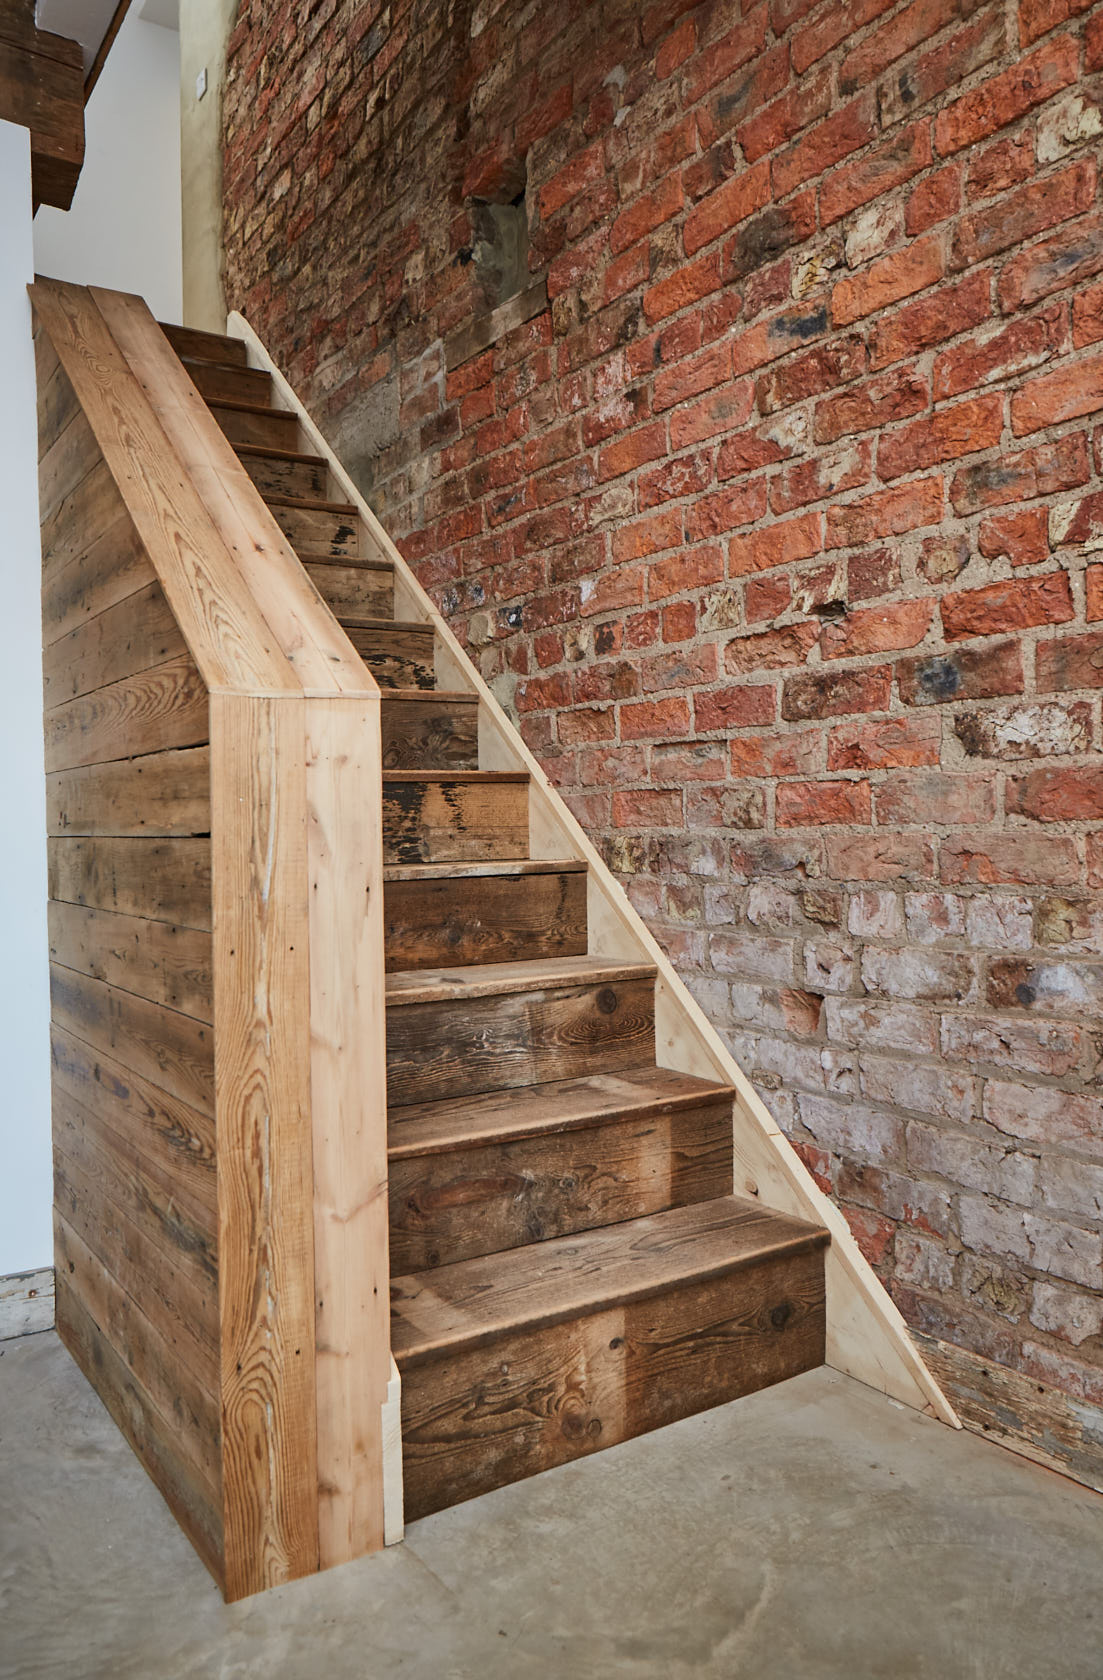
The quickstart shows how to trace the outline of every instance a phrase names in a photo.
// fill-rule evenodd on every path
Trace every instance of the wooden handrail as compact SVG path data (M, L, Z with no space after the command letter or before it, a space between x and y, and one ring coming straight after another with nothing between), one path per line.
M218 1518L189 1517L190 1530L230 1599L347 1559L383 1544L382 1410L389 1376L379 690L322 601L141 299L39 279L31 302L208 696L218 1359ZM125 740L110 771L111 797L141 801L143 761ZM71 1347L92 1363L87 1300L72 1302ZM144 1460L172 1499L163 1460L147 1439ZM66 808L76 810L65 775L54 803L63 834ZM112 832L144 835L140 812ZM161 668L126 680L150 690Z

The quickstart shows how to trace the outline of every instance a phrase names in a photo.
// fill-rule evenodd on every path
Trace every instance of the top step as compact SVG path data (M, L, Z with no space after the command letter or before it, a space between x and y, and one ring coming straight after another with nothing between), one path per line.
M247 367L247 348L244 341L210 332L168 324L160 323L162 329L179 358L200 360L226 366Z

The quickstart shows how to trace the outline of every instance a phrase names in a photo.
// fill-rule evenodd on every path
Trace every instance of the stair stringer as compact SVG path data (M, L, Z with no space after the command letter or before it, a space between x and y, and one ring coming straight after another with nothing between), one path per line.
M530 853L533 859L578 858L587 863L590 948L601 955L656 965L656 1052L661 1066L734 1086L733 1131L736 1193L757 1198L769 1209L824 1225L832 1237L826 1253L827 1325L826 1364L894 1399L960 1429L960 1421L912 1341L903 1318L859 1248L840 1210L821 1190L567 806L327 442L245 317L236 310L228 316L227 333L246 342L249 364L271 373L277 402L296 413L315 453L325 458L341 494L358 508L367 543L395 569L395 616L434 625L437 679L440 686L478 695L480 767L491 771L526 771L530 778Z

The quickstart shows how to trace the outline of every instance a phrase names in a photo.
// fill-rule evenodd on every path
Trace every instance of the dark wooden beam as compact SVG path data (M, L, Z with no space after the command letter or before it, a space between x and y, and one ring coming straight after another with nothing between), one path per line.
M84 98L87 102L99 78L109 52L120 30L130 7L131 0L119 0L106 32L85 78L84 89Z
M84 78L82 53L79 43L35 28L33 0L0 0L0 118L28 128L31 137L32 191L35 207L42 203L67 210L71 204L84 158Z

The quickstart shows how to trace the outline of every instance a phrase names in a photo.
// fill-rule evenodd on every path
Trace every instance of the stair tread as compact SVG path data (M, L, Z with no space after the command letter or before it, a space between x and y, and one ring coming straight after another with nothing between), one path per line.
M400 1369L444 1353L451 1355L483 1345L509 1332L529 1332L591 1311L614 1307L673 1287L738 1271L770 1258L803 1253L829 1243L826 1229L764 1209L758 1203L728 1196L624 1222L392 1279L392 1349Z
M270 404L259 404L221 397L207 399L209 409L220 409L269 417L274 416L298 423L298 418L293 410L280 408Z
M575 859L553 860L536 860L519 859L513 860L463 862L465 861L384 865L383 881L395 881L424 879L477 878L493 876L530 875L557 873L585 873L587 866L584 860ZM433 698L434 691L412 691L419 697ZM395 691L383 691L383 700Z
M300 509L342 514L350 518L356 518L358 511L354 504L338 501L331 501L321 497L302 497L286 494L282 492L266 492L264 498L269 505L285 506Z
M238 455L247 455L265 459L269 458L288 463L306 464L323 468L327 466L326 458L318 455L283 449L273 446L239 443L232 446Z
M422 621L408 621L370 616L343 614L337 620L343 627L364 630L392 630L404 633L423 632L431 637L434 633L432 624ZM313 564L314 556L307 557ZM334 556L325 557L332 561Z
M627 1072L589 1075L530 1087L392 1108L388 1118L390 1159L399 1160L437 1153L459 1147L508 1142L536 1135L577 1130L619 1116L643 1119L735 1096L733 1087L651 1065Z
M304 565L321 566L370 571L393 573L393 564L388 561L352 555L335 554L328 551L313 551L305 549L296 549L297 556ZM273 499L265 496L265 500L269 502ZM383 622L391 623L395 621L388 620Z
M449 706L468 703L474 706L478 705L478 696L470 691L437 689L428 690L406 687L396 687L381 691L383 700L397 700L405 702L432 703L443 704Z
M593 956L542 957L538 958L454 968L395 970L386 975L386 1003L388 1007L475 997L504 995L521 991L597 985L652 977L658 972L654 964L619 962Z
M490 785L528 783L530 774L526 771L510 772L456 769L383 769L383 781L427 784L442 780L457 783ZM434 690L426 692L438 693Z
M202 329L190 328L174 323L158 322L160 328L173 346L181 360L201 360L215 366L248 366L246 345L243 340ZM198 355L194 351L188 354L176 347L182 343L207 348L218 347L222 352L222 357Z

